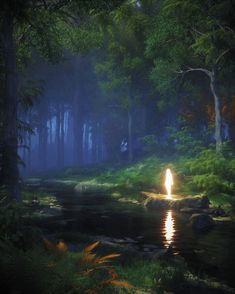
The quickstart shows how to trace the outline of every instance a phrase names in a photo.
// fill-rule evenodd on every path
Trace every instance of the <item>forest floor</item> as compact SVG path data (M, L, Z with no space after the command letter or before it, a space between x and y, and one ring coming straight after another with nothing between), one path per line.
M128 242L128 248L121 246L117 247L112 238L106 239L102 237L99 248L95 252L95 257L106 256L114 252L122 255L111 263L115 270L116 279L122 281L127 281L130 285L134 285L134 288L117 288L115 293L180 293L190 293L194 294L199 292L212 294L227 293L235 293L234 290L223 283L218 282L215 278L211 278L203 273L199 275L190 269L183 258L174 255L166 250L161 250L162 254L158 255L156 258L150 253L144 257L132 251L132 247ZM76 232L72 232L60 231L60 227L64 226L63 218L56 222L56 227L53 226L52 231L56 230L56 234L49 233L51 229L51 224L56 217L61 217L60 212L62 208L57 198L49 192L38 192L36 188L34 192L24 192L24 202L27 208L24 215L30 224L37 227L38 223L42 230L44 237L48 238L55 244L59 244L60 240L66 240L66 244L71 252L82 252L83 248L88 244L92 244L97 240L98 236L94 236L87 234ZM89 282L91 286L98 282L92 277ZM31 204L37 195L38 204ZM133 205L131 202L126 205ZM97 265L89 264L92 267ZM71 243L67 240L73 240Z
M95 166L76 168L67 168L61 172L54 173L50 173L41 177L33 177L26 179L26 184L37 187L39 186L68 189L74 189L79 192L104 192L121 201L137 204L142 200L141 192L146 191L161 194L165 194L164 181L166 167L172 169L174 179L173 194L180 195L205 195L210 199L211 207L222 208L230 218L235 219L235 195L217 190L216 182L213 192L207 190L207 186L214 185L209 180L209 175L192 175L187 169L187 165L184 158L169 162L160 160L157 156L152 156L131 164L111 166ZM205 182L204 187L199 185L198 186L191 184L197 176L204 176Z
M26 218L38 219L44 216L46 223L48 217L55 217L60 216L62 206L52 191L58 190L69 191L76 191L84 193L95 193L100 192L110 196L119 202L127 203L129 205L139 205L141 201L141 191L160 193L164 193L164 177L166 168L172 168L174 179L174 194L183 195L208 195L212 207L221 207L226 213L227 217L223 218L219 217L219 220L225 221L234 219L234 196L220 192L212 194L208 194L202 189L193 189L190 183L192 176L187 174L181 160L176 160L170 163L161 161L157 157L153 156L128 165L119 165L114 167L106 166L95 166L73 169L75 168L68 168L59 173L51 173L46 175L33 177L24 180L28 189L23 194L24 198L24 202L28 208L25 215ZM179 258L171 258L167 255L163 259L155 260L149 260L133 257L133 255L125 252L120 262L113 262L121 280L126 280L137 287L135 290L129 289L130 293L162 293L168 291L175 293L196 293L199 291L203 293L234 293L232 289L225 286L212 280L206 276L200 277L191 272L183 260ZM76 234L75 238L80 245L80 251L87 243L96 241L91 236L84 234ZM106 254L115 248L103 245L98 254ZM63 238L64 234L57 234L55 238ZM117 293L126 293L125 290ZM32 204L36 199L36 205Z

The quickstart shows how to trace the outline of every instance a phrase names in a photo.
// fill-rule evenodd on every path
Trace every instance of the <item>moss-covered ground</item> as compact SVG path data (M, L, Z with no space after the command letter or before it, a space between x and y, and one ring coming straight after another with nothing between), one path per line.
M165 194L164 181L165 172L166 168L171 168L174 178L173 194L190 195L202 194L208 196L213 206L218 207L222 207L228 214L233 215L235 211L235 158L216 154L213 150L208 149L203 151L197 156L193 158L180 157L169 161L163 160L156 156L151 156L137 161L131 164L111 166L96 166L73 169L74 168L68 168L57 174L50 174L45 177L33 179L27 179L27 182L36 183L40 180L43 185L73 189L81 192L92 191L102 191L107 192L114 197L118 198L123 201L128 200L134 202L139 200L141 191L152 191Z
M141 191L153 191L157 193L164 193L164 177L166 168L171 168L174 176L174 194L191 195L202 194L207 195L214 207L222 207L230 217L234 217L235 205L235 159L217 155L211 150L205 150L194 159L182 157L169 161L163 160L156 156L147 157L131 164L112 166L98 166L75 169L69 168L57 173L26 179L25 183L30 184L30 189L26 189L22 196L25 204L34 215L35 211L32 202L37 198L40 202L40 207L59 207L57 200L51 193L40 191L39 187L75 190L82 192L93 191L101 191L122 201L130 201L134 203L138 203ZM220 284L210 280L204 276L200 278L189 271L183 260L144 260L140 258L129 259L127 255L118 258L113 261L112 266L107 268L108 272L96 272L95 256L112 253L113 248L105 247L98 249L97 254L90 257L89 264L85 264L81 257L82 246L94 241L89 236L76 234L75 238L80 245L78 253L64 253L58 257L58 253L47 252L33 248L21 254L20 260L15 257L16 264L11 268L13 255L5 254L0 260L1 266L4 270L6 279L10 279L6 273L20 277L20 273L35 281L35 292L38 283L47 285L48 279L54 283L54 288L47 287L53 293L60 293L61 285L59 281L64 280L63 293L80 293L81 289L86 293L94 290L98 293L147 293L232 293L231 290ZM34 282L24 286L20 283L22 279L16 279L16 290L34 289ZM12 252L18 254L18 249L13 249ZM86 276L84 268L90 270ZM46 286L43 293L49 293ZM32 269L37 268L35 275ZM9 250L1 245L6 252ZM39 258L39 265L35 266ZM24 271L21 270L24 263ZM64 272L65 267L68 274Z

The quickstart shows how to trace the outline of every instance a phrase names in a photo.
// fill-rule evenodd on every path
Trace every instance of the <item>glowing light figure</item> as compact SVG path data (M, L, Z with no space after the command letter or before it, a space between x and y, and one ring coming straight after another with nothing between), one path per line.
M172 197L171 191L172 193L173 178L172 174L169 168L166 170L165 185L167 192L167 199L171 199Z

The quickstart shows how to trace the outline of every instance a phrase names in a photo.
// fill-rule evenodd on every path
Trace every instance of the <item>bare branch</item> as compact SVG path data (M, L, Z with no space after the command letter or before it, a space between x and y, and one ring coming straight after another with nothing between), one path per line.
M31 24L27 25L27 26L24 31L25 32L21 32L23 33L18 37L16 41L18 42L22 41L27 33L31 27Z
M184 74L195 71L199 71L203 72L210 77L212 74L212 72L206 69L202 68L190 68L190 67L186 70L180 70L175 72L179 74Z
M230 50L231 49L226 49L228 50L223 51L218 57L216 60L215 65L217 65L224 55L228 53Z
M224 32L228 31L231 32L235 37L235 32L231 27L227 26L223 26L221 23L217 22L217 24L222 31Z
M199 35L203 35L205 34L199 31L195 28L193 27L191 30Z

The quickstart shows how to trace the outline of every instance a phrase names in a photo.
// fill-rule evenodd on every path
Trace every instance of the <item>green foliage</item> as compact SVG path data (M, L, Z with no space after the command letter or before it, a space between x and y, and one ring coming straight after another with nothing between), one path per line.
M199 156L194 159L189 159L184 162L184 170L191 178L188 184L194 189L200 192L203 191L210 195L217 194L221 193L234 194L235 188L234 180L235 178L235 158L227 158L222 155L216 153L214 150L209 149L201 152Z
M119 273L122 278L127 279L145 292L146 290L152 293L159 293L159 294L168 292L173 293L180 293L188 284L187 276L189 272L185 264L181 260L177 260L173 263L161 261L147 261L142 260L135 262L131 265L125 265L117 267Z
M148 63L144 57L144 32L148 24L148 17L140 10L136 10L133 3L125 2L119 8L106 17L106 28L103 32L103 46L98 61L95 65L95 70L98 78L98 82L107 102L111 102L117 107L116 111L125 110L131 111L140 102L140 98L145 98L146 94L146 90L143 85L143 80L147 81L147 73ZM99 19L98 21L98 25L102 25Z
M21 205L17 203L9 201L7 191L3 188L5 187L0 187L0 239L5 239L10 240L14 242L19 242L22 236L22 234L19 229L21 227L22 223L22 218L21 220L23 210Z
M156 275L156 279L155 290L160 294L166 293L164 292L167 291L175 293L176 290L178 294L180 291L184 290L186 282L186 275L185 277L186 271L186 267L184 263L179 263L171 265L167 264L163 265L161 271Z
M157 151L158 143L156 139L156 136L152 135L147 135L143 137L142 137L140 141L143 145L143 152L144 150L145 154L149 154L150 152L150 154Z
M41 81L27 80L24 86L20 88L19 92L20 98L20 103L25 110L29 110L34 104L37 99L38 101L39 96L42 94L43 90L42 82Z
M160 161L156 156L152 156L130 166L122 168L109 172L104 173L97 178L98 181L103 182L110 182L115 183L119 186L137 190L140 189L151 186L156 187L161 185L160 182Z
M23 293L70 293L72 284L75 280L75 266L69 258L65 258L58 255L49 255L41 249L37 248L25 251L20 250L8 244L1 243L1 251L5 254L1 254L0 261L1 284L1 288L8 290L9 292L16 291Z
M175 130L175 128L169 128L167 129L171 132L170 133L169 139L171 143L175 145L175 148L179 155L188 156L194 156L200 153L203 149L205 144L203 144L203 138L199 139L194 138L188 127L184 126L178 131Z
M160 262L155 261L155 262L141 260L139 261L134 263L130 265L122 266L118 265L117 268L121 278L126 279L138 287L140 287L146 289L153 288L155 284L155 280L161 270L161 266Z
M115 269L109 262L120 255L114 253L103 256L99 256L92 251L96 248L99 242L91 243L80 252L72 253L68 252L68 246L61 240L57 245L45 239L45 245L48 250L38 247L24 251L17 248L10 242L0 242L0 249L2 253L0 257L0 273L2 278L0 282L0 287L10 292L15 291L22 293L43 293L47 294L59 293L63 294L70 293L101 293L109 293L107 289L111 290L112 287L120 287L133 288L133 286L124 280L119 280L118 275Z
M186 81L186 77L191 83L196 84L203 90L202 78L208 83L206 76L210 72L215 72L215 82L220 95L226 95L227 89L223 88L223 94L221 85L226 82L225 76L231 76L231 69L227 64L232 64L233 60L229 52L234 48L235 37L233 25L228 23L230 20L230 12L233 8L232 3L227 1L217 2L210 2L195 0L165 0L162 1L157 14L152 19L152 26L149 30L147 36L145 53L147 57L152 59L153 63L152 69L150 72L150 77L153 82L156 92L165 95L164 100L170 99L183 90L188 92ZM215 110L216 116L219 112ZM226 59L226 66L224 66Z

